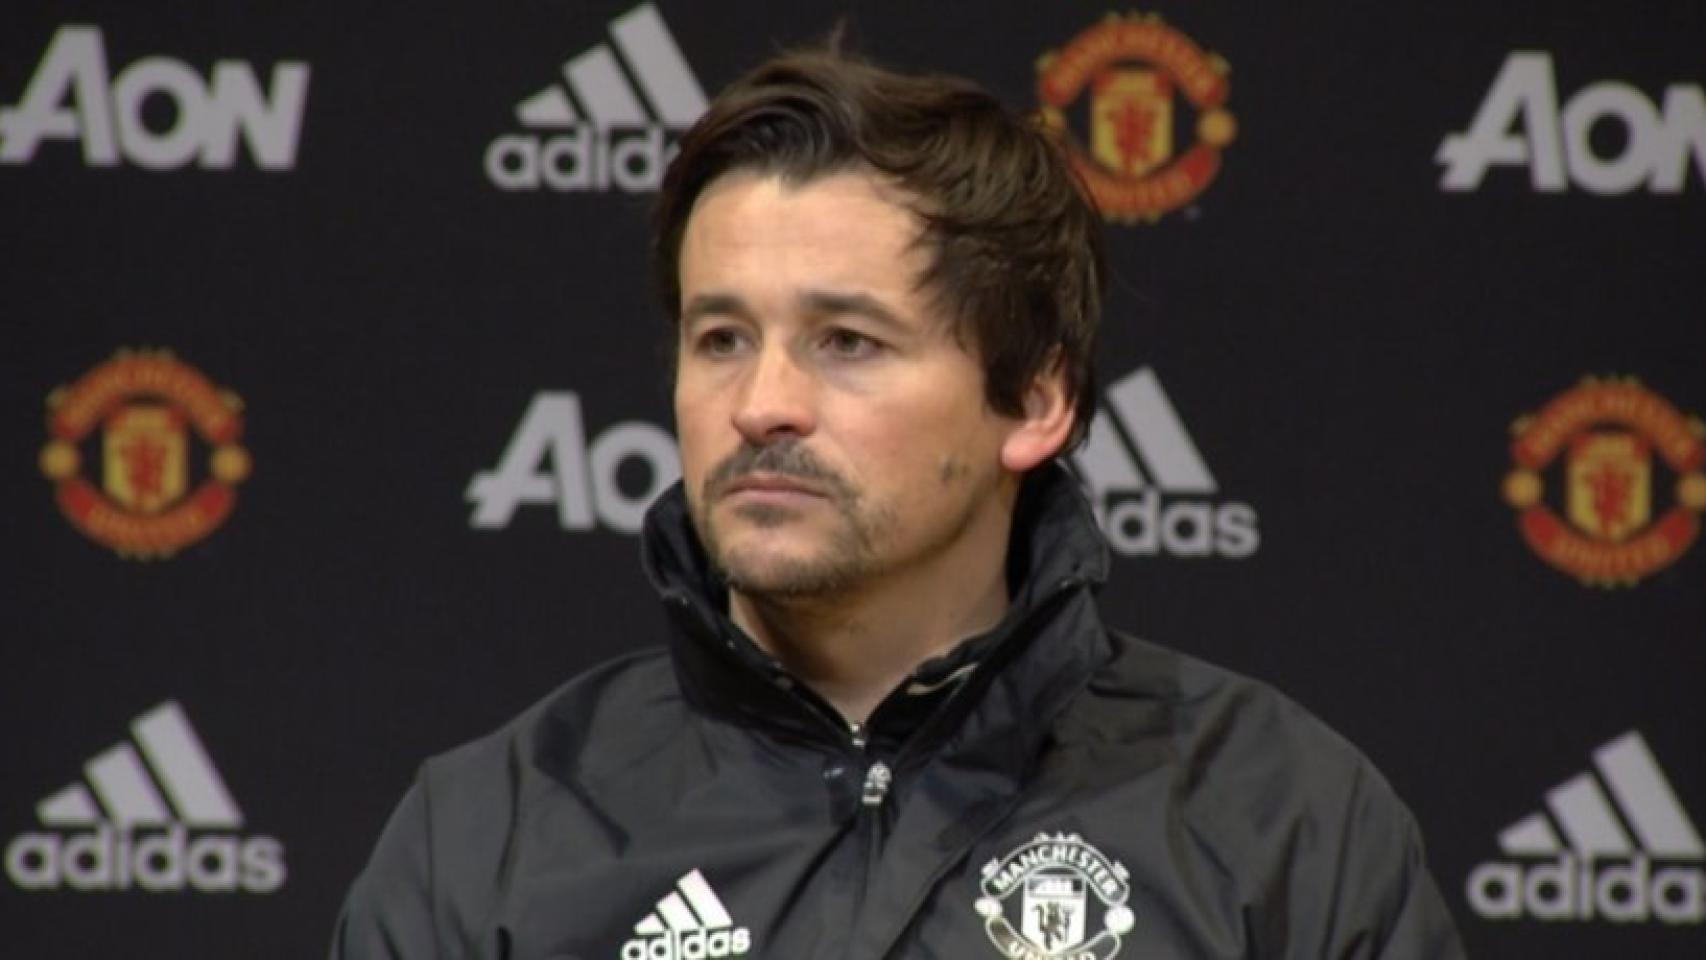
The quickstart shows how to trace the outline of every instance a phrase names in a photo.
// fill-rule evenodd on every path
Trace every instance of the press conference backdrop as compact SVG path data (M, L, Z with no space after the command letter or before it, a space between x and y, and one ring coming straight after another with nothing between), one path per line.
M1700 4L1147 2L1143 5L532 1L504 4L24 3L0 12L0 372L3 669L0 673L0 956L303 957L321 953L343 892L420 759L491 729L585 666L660 639L663 622L637 568L635 530L646 501L675 477L662 318L646 283L644 215L675 142L715 90L761 58L848 21L856 46L889 64L972 76L1059 135L1106 213L1112 270L1095 433L1072 463L1101 514L1116 560L1102 602L1111 623L1278 684L1363 747L1410 802L1426 833L1432 867L1476 956L1706 957L1705 548L1695 541L1706 499L1706 7Z

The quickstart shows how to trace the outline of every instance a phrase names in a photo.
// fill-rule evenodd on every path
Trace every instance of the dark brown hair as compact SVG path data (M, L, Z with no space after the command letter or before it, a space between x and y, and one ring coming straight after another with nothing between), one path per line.
M736 81L714 99L705 115L684 135L662 185L652 224L655 282L672 320L679 321L680 297L678 263L683 232L697 198L712 180L733 170L753 170L796 183L863 166L891 178L916 199L932 261L919 280L984 365L988 405L1002 415L1021 415L1025 387L1050 364L1059 361L1076 414L1067 450L1081 440L1094 409L1092 350L1105 282L1100 226L1096 213L1059 150L1041 131L970 81L946 76L906 76L844 53L812 49L779 55Z

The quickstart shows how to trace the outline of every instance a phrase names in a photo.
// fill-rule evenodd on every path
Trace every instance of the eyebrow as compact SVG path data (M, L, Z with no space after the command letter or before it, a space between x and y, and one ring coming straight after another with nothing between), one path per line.
M682 309L680 322L683 327L690 325L706 316L715 315L727 315L750 320L753 314L742 299L732 294L697 294Z
M808 312L823 315L852 315L861 316L881 325L898 330L909 329L899 316L879 299L864 293L842 293L826 291L806 291L797 299Z
M815 315L856 315L897 330L907 330L908 326L898 314L877 298L868 294L809 290L798 295L796 300L802 310ZM706 293L693 296L683 307L680 322L684 327L708 316L723 315L751 321L756 314L740 296L726 293Z

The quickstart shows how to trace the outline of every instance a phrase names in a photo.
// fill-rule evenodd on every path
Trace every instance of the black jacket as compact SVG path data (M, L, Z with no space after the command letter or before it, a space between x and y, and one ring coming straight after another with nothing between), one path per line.
M866 730L849 729L822 700L795 684L725 617L726 603L691 532L679 487L653 506L644 535L645 563L675 626L668 650L628 655L578 677L496 733L425 763L350 893L331 949L332 958L690 960L703 957L828 958L1311 958L1451 958L1463 955L1449 916L1424 865L1417 827L1389 786L1358 752L1301 709L1263 685L1103 628L1092 598L1108 567L1099 532L1070 479L1057 470L1032 478L1016 519L1009 575L1013 605L999 627L921 669L876 709Z

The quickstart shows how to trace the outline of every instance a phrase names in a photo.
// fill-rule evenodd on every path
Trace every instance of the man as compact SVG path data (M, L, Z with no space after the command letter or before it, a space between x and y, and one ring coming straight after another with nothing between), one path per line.
M1103 281L1096 219L1051 143L968 82L898 76L836 54L784 55L732 85L685 138L661 193L654 236L659 284L676 326L675 408L685 477L647 515L643 562L672 619L667 650L633 654L579 677L497 733L426 763L350 895L331 952L341 958L949 958L1454 957L1462 954L1407 812L1361 755L1266 687L1103 628L1092 599L1108 559L1084 500L1055 458L1080 436L1093 409L1090 358Z

